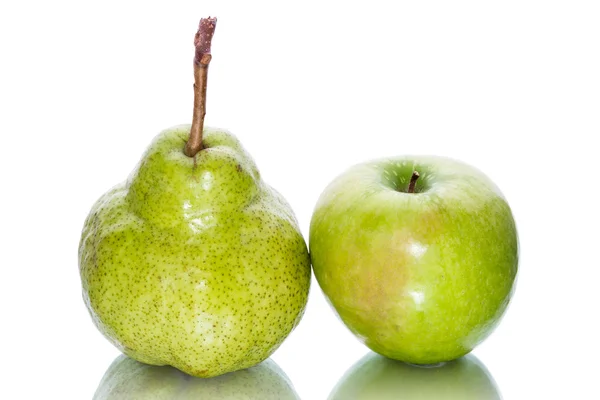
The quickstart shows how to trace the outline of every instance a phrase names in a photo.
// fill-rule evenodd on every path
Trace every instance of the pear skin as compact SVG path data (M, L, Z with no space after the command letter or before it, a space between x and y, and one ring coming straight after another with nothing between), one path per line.
M203 150L193 158L185 155L183 149L189 136L190 125L182 125L163 131L156 137L127 181L111 189L94 204L84 224L79 250L79 264L84 300L97 327L120 350L136 360L153 365L170 365L193 376L211 377L253 366L268 358L300 321L306 305L310 282L310 260L306 245L292 210L283 197L263 181L252 159L234 135L224 130L204 127Z

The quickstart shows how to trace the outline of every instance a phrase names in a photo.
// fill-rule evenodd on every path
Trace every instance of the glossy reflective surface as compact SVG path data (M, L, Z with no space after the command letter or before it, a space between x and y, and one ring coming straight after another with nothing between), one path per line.
M394 399L417 400L497 400L501 399L500 393L492 377L483 364L473 355L469 355L458 360L437 366L422 367L407 364L388 359L374 353L370 353L354 365L343 377L330 395L329 400L390 400Z
M106 372L94 396L94 400L202 400L210 399L215 400L295 400L299 399L291 383L283 371L270 359L250 369L235 372L213 378L204 379L189 376L172 367L160 367L145 365L125 356L121 355L114 361Z
M500 326L474 353L491 372L505 400L598 400L600 267L600 157L597 142L600 130L600 1L315 1L109 1L0 1L2 60L0 79L0 112L2 197L0 211L2 379L1 400L91 400L104 373L120 352L95 329L83 304L75 254L83 220L102 191L127 176L154 131L174 123L189 122L192 115L192 38L200 17L216 15L219 19L209 75L207 123L231 128L254 157L263 177L290 202L306 238L315 202L329 180L358 161L400 154L437 154L457 157L482 169L501 187L514 211L523 251L517 291ZM314 278L306 312L300 324L273 355L303 400L326 400L347 370L368 352L334 315ZM429 293L415 289L409 300L427 302ZM417 257L427 243L415 241L408 254ZM213 221L199 213L193 227Z

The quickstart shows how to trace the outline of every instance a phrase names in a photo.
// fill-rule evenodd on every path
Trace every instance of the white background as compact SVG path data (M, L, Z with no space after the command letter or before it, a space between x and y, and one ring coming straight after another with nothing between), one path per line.
M119 353L95 329L81 299L76 256L80 230L91 204L107 189L126 177L151 139L162 128L191 121L193 36L200 16L219 16L209 76L207 124L227 128L236 134L255 159L265 180L279 190L293 206L306 238L313 206L326 183L352 164L377 157L411 153L445 155L464 160L486 172L505 193L517 218L522 254L517 292L502 324L475 352L493 375L505 399L598 399L598 343L600 212L598 137L600 125L600 4L596 1L467 1L359 2L309 1L264 3L260 1L103 2L59 1L3 1L0 6L0 160L1 308L2 380L0 397L19 399L90 399L107 367ZM273 357L292 380L302 400L324 400L344 372L367 351L333 315L314 280L304 320Z

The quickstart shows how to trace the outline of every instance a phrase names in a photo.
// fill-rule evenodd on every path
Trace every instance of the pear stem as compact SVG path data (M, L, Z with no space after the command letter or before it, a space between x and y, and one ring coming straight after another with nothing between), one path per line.
M194 39L195 50L194 67L194 103L192 123L189 138L184 149L184 153L189 157L193 157L203 148L202 141L202 136L206 111L206 94L208 70L209 65L212 58L211 51L211 42L215 30L217 19L209 17L200 19L199 27Z
M408 193L414 193L417 180L419 179L420 175L417 171L413 171L408 188Z

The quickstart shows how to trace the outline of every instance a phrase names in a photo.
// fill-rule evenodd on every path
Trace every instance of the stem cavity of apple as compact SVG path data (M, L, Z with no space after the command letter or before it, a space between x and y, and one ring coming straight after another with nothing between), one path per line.
M206 111L206 95L208 68L212 58L211 51L211 43L215 30L217 19L209 17L200 19L199 27L194 39L195 50L194 67L194 103L192 124L189 138L184 149L184 153L189 157L194 157L203 148L202 141L202 136Z
M413 171L408 188L407 192L410 193L414 193L417 180L419 179L420 175L417 171Z

